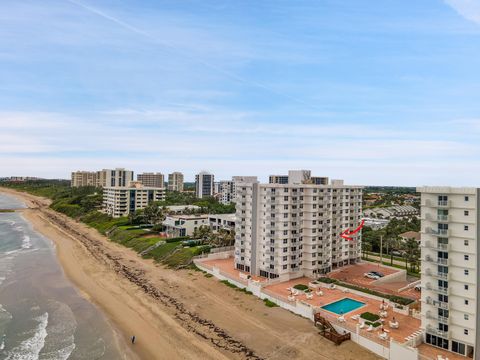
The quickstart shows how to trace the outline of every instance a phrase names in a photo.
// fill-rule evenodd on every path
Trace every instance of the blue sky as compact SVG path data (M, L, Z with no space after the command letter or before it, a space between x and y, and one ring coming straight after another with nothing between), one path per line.
M480 185L480 0L369 1L365 0L264 1L204 0L135 1L131 0L58 0L30 1L3 0L0 4L0 176L33 175L48 177L68 177L71 170L125 167L138 171L183 171L190 180L198 170L211 170L219 180L236 175L257 175L263 179L270 173L286 173L288 169L310 168L314 174L346 179L347 184L410 185Z

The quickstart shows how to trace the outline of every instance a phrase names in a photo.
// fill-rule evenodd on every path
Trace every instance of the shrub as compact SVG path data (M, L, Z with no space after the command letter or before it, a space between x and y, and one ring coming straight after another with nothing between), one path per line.
M270 300L266 298L263 300L266 306L269 307L278 307L278 305Z
M373 322L365 321L365 324L368 325L373 325L371 326L375 328L381 325L381 323L379 322Z
M293 287L293 288L298 290L303 291L308 290L308 286L303 284L298 284L294 286Z
M337 281L337 280L330 278L326 277L322 277L318 279L318 281L329 284L334 283L338 282Z
M368 312L365 312L360 315L361 318L371 322L375 322L380 319L380 317L379 315Z

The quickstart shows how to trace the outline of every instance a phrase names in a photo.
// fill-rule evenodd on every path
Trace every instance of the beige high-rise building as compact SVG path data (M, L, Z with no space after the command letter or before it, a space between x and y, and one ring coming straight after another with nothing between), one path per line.
M94 186L98 186L98 183L97 172L83 171L76 171L71 173L71 186L73 187Z
M150 173L152 172L148 173L137 174L137 180L147 187L154 187L163 188L165 187L164 180L164 175L161 173Z
M103 207L105 212L111 216L114 217L128 216L129 213L144 208L154 201L161 201L165 200L165 188L158 188L146 187L140 182L131 181L128 186L116 186L104 187L103 192Z
M168 190L173 191L178 191L180 192L184 190L184 175L180 172L174 172L168 175Z
M118 168L114 169L104 169L97 172L97 178L98 186L105 187L123 187L128 186L129 183L134 180L134 175L133 171L127 170L123 168Z
M479 208L480 188L424 187L420 187L416 190L421 193L421 281L422 285L421 302L422 328L425 333L424 342L475 359L480 358L475 352L479 345L480 337L477 331L480 324L480 304L478 300L479 250L478 240L480 236L479 222L480 218Z
M342 231L358 227L361 221L362 207L362 187L345 185L342 180L332 180L330 184L324 185L311 184L308 171L290 171L288 184L248 182L236 184L235 265L237 269L249 272L254 275L285 280L305 276L313 278L329 272L335 268L358 262L361 256L361 234L355 236L353 242L340 237Z
M257 176L232 176L232 180L220 181L218 185L219 202L225 205L235 202L236 196L236 184L239 183L249 182L253 182L257 181Z

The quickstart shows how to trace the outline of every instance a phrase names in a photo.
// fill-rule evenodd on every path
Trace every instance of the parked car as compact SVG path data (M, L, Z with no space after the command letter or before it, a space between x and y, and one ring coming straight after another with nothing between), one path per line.
M379 277L384 277L384 274L376 271L371 271L370 273L375 275Z
M415 284L414 290L419 291L421 291L421 286L422 285L418 284L416 286Z
M378 280L380 277L378 275L374 274L371 272L367 273L366 274L365 272L364 277L366 277L370 279Z

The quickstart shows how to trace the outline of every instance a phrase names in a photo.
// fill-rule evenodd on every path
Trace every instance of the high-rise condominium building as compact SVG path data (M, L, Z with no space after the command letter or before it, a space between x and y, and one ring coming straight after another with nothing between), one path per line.
M479 188L420 187L416 190L421 193L421 248L422 294L421 299L422 327L425 332L425 342L450 351L473 358L479 357L475 354L480 338L477 332L479 324L478 278L479 264L478 248L479 230Z
M161 173L144 173L140 174L137 174L137 181L139 181L144 185L147 187L152 187L163 188L165 187L164 182L164 175Z
M178 191L180 192L184 190L184 175L180 172L174 172L168 175L168 189L171 191Z
M154 201L161 201L165 200L165 188L160 188L146 187L140 182L131 181L128 186L115 186L105 187L103 190L103 205L105 212L113 217L127 216L131 212L145 208L150 203Z
M215 195L214 194L214 175L207 172L200 172L200 173L196 175L196 196L199 198L207 197Z
M323 185L310 184L308 178L304 179L305 171L290 171L288 184L248 182L237 183L236 188L235 265L237 269L249 272L254 275L286 280L303 276L314 277L329 272L334 268L359 261L361 254L361 235L356 236L352 242L340 237L341 232L349 228L354 229L360 224L362 209L362 187L344 185L342 180L332 180L331 184Z
M269 183L272 184L288 184L288 175L270 175L269 178Z
M113 170L109 169L103 169L97 173L97 177L98 185L102 187L123 187L128 186L129 182L134 181L134 175L133 171L127 170L123 168L117 168Z
M73 187L94 186L98 186L98 181L97 172L83 171L76 171L71 173L71 186Z
M220 181L219 184L219 202L226 205L235 202L236 194L236 183L254 182L258 180L256 176L232 176L232 180Z

